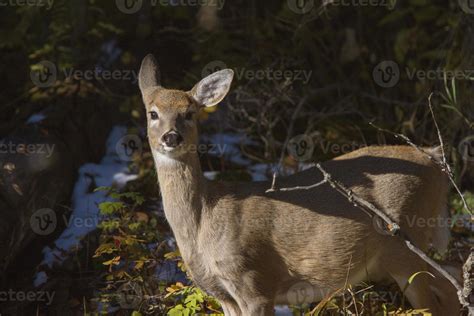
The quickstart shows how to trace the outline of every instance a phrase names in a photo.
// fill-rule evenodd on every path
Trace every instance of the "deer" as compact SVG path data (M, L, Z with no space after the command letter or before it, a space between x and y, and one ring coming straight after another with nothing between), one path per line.
M457 315L460 307L455 290L448 281L407 248L401 239L382 233L375 228L373 220L327 183L305 190L269 191L270 181L252 182L237 182L211 181L204 177L196 147L199 141L197 112L204 108L218 105L229 92L234 74L232 69L222 69L202 78L191 90L185 91L161 87L159 66L154 56L150 53L142 61L139 73L139 87L146 111L148 139L157 174L165 215L193 283L219 301L226 316L247 316L274 315L274 306L317 302L351 284L355 285L364 282L395 282L403 290L411 276L420 271L430 271L432 275L420 273L403 293L413 307L427 309L434 315L446 316ZM450 236L449 227L440 225L418 227L419 219L446 218L448 182L445 173L428 157L410 146L396 145L382 145L362 148L322 163L325 170L360 197L372 203L397 222L414 244L424 251L434 248L440 251L446 250ZM278 187L308 186L323 180L323 175L314 167L291 175L278 178ZM435 157L439 157L439 148L425 148Z

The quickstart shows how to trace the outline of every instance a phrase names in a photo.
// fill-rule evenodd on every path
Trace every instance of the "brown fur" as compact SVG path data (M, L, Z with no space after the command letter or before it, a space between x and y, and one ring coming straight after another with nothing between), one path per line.
M215 75L216 93L204 97L192 95L197 91L207 91L202 82L189 92L167 90L159 86L145 86L143 82L153 80L147 69L150 62L145 60L140 73L145 79L140 85L147 110L156 109L160 116L159 121L148 123L149 142L153 152L166 215L193 280L198 286L219 299L226 315L273 315L273 304L301 303L298 299L298 289L303 287L306 301L318 301L349 283L356 284L368 280L376 282L395 280L402 289L409 278L414 272L429 270L426 263L409 250L400 239L378 232L370 218L327 184L308 190L264 193L270 186L269 182L240 183L212 182L203 178L197 154L187 149L198 141L196 119L184 122L183 115L205 105L197 102L200 97L213 103L222 99L229 87L220 85L220 76L228 76L229 72ZM371 202L398 222L415 244L425 250L439 240L446 240L446 229L438 227L425 228L410 224L409 217L427 218L445 215L447 184L446 177L428 158L413 148L402 146L378 146L358 150L324 163L323 167L336 179L344 184L359 196ZM438 274L434 281L428 275L419 275L408 289L407 298L415 308L429 308L434 315L457 315L459 308L455 292L447 280ZM310 185L322 180L322 174L314 168L277 180L277 186L282 187ZM176 130L184 136L184 142L180 148L171 152L163 151L161 137L170 130Z

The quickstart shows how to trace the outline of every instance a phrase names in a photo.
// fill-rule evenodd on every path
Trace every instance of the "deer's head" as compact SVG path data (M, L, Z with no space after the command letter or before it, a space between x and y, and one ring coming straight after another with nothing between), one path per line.
M228 93L234 74L231 69L220 70L206 77L199 82L189 91L182 91L163 88L160 84L159 67L152 54L146 56L142 62L139 75L139 84L147 114L148 137L151 148L154 153L170 158L178 158L193 148L195 150L198 140L198 135L196 113L203 107L210 107L219 103Z

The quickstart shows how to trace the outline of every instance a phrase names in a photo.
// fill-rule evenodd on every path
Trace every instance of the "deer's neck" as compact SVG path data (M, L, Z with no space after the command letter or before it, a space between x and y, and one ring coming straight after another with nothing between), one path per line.
M197 234L199 229L202 209L205 200L206 188L206 181L203 176L197 154L188 154L184 157L176 160L168 158L159 153L154 153L155 163L166 217L172 229L183 256L186 256L186 252L190 251L194 248L193 244L197 239Z

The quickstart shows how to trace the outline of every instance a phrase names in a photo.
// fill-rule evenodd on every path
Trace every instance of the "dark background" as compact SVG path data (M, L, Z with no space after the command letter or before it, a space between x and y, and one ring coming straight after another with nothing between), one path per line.
M390 131L404 134L420 147L440 145L428 104L428 96L433 93L432 103L456 181L470 205L474 205L473 187L474 135L473 131L474 27L474 2L469 0L347 1L248 0L200 1L198 6L193 0L126 1L63 0L28 2L9 0L0 3L0 137L3 143L55 145L53 157L3 150L0 154L0 235L1 289L20 291L48 291L56 293L54 302L49 305L37 300L0 300L1 315L85 315L109 306L114 313L164 314L179 305L188 308L184 299L190 295L200 295L182 279L185 292L165 297L176 280L165 282L156 279L156 269L167 261L180 263L179 257L166 256L174 247L165 242L169 236L168 226L160 214L158 189L145 134L145 115L136 80L141 59L152 52L160 62L163 86L188 90L205 75L224 67L233 68L237 74L230 94L220 106L200 114L202 138L212 145L212 135L219 134L225 144L234 135L240 135L239 141L228 142L248 163L240 164L229 155L202 154L203 169L227 180L255 180L252 170L261 170L260 177L269 177L274 166L282 158L282 171L288 173L298 169L298 163L286 149L286 140L303 133L312 140L312 155L301 163L325 160L363 146L375 144L404 144L402 140L371 126L370 122ZM116 213L105 206L100 209L109 219L73 249L61 249L67 259L63 263L45 266L43 248L52 246L67 224L60 220L52 234L41 235L32 230L30 218L42 208L52 209L59 218L69 218L74 210L74 188L82 175L89 180L89 194L101 185L94 173L78 171L85 163L99 163L107 152L106 141L113 127L121 125L140 139L140 150L127 162L130 173L138 176L124 187L112 185L122 192L140 192L139 196L114 196L124 202ZM441 259L463 261L473 239L472 226L455 225L452 251ZM125 306L109 295L132 281L153 298L140 305ZM384 302L393 308L400 307L400 300L377 299L368 303L359 295L362 306L375 314ZM453 192L450 198L450 211L453 216L466 216L458 195ZM205 297L195 303L205 313L219 308L211 298ZM114 244L120 249L94 255L96 248ZM40 272L49 277L36 288L33 281ZM335 310L348 308L340 298L334 300ZM125 246L117 245L130 236L141 237ZM120 255L121 264L102 264ZM296 314L310 309L306 307L294 308ZM274 78L280 70L287 78ZM122 230L109 226L115 220ZM115 71L115 79L105 74ZM391 287L373 291L393 291ZM308 81L299 76L309 74Z

